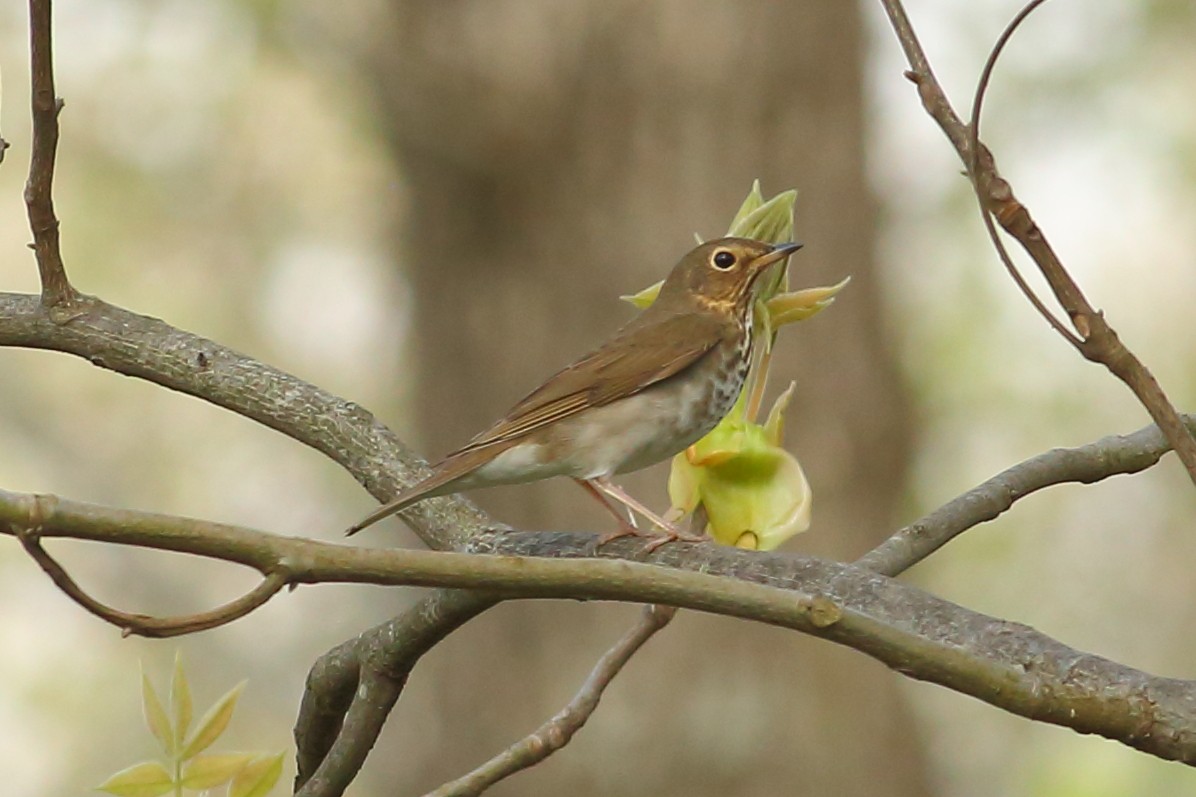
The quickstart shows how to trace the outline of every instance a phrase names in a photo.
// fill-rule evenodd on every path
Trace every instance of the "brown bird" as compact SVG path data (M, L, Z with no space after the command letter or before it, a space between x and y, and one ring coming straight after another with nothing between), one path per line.
M603 539L639 533L604 495L649 519L666 533L653 546L677 539L695 540L652 512L612 482L611 476L640 469L675 455L706 435L729 412L741 390L751 362L754 286L761 275L802 246L794 243L774 245L742 238L725 238L703 243L685 255L667 277L655 302L597 349L557 373L519 403L499 421L432 467L432 473L347 530L349 535L427 498L501 484L524 483L559 475L571 476L617 517L622 530Z

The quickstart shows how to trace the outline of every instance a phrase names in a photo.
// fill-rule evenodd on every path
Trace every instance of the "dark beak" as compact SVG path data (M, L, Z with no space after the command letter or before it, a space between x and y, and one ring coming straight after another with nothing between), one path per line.
M795 242L788 242L775 245L772 250L756 259L752 263L752 267L757 270L766 268L771 265L783 260L793 253L802 248L803 244Z

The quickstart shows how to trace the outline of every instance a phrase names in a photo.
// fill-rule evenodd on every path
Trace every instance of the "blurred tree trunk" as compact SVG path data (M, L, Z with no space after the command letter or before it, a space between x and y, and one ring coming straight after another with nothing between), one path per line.
M397 223L399 253L413 283L418 442L434 457L464 442L555 369L598 342L632 315L616 298L659 279L692 243L692 233L719 236L755 177L768 192L799 187L797 226L806 248L794 261L790 279L797 285L826 284L851 273L854 281L831 312L782 335L776 381L799 379L788 443L804 461L817 496L813 529L798 546L841 559L858 555L890 529L907 466L909 416L885 337L872 252L877 214L863 174L862 25L855 4L817 2L700 4L683 2L461 0L394 4L371 28L363 53L410 204ZM562 755L494 791L498 794L923 795L930 791L912 719L898 691L898 677L856 654L771 629L692 615L683 616L631 664L587 728ZM369 768L404 793L431 786L480 762L558 709L635 614L629 607L513 604L502 607L452 638L418 672ZM609 529L609 522L578 489L564 482L477 493L473 497L509 523L532 528ZM625 481L642 498L663 508L664 470L658 468ZM404 751L383 774L390 746Z

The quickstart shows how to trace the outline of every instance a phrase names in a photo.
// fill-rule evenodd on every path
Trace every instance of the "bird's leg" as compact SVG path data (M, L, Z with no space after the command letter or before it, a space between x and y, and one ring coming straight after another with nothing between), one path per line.
M574 481L596 500L609 512L614 516L621 530L620 536L640 533L634 513L627 507L622 508L627 512L625 517L619 508L609 501L601 491L588 481L583 479L574 479Z
M645 550L649 552L669 542L680 540L690 542L704 542L707 538L684 532L673 523L657 515L614 483L607 477L598 477L582 482L599 497L603 504L614 512L614 507L601 497L600 492L621 503L629 509L639 514L664 531L664 535L647 535L620 519L623 528L618 532L606 536L599 541L599 546L619 537L631 535L640 536L652 536L653 540Z

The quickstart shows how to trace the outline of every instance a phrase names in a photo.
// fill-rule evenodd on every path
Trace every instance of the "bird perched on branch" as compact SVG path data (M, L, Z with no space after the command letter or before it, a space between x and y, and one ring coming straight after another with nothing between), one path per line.
M611 481L613 475L634 471L674 456L707 434L731 409L743 386L752 358L754 285L772 267L780 264L802 245L794 243L771 244L744 238L723 238L701 244L684 255L665 280L656 301L600 347L560 371L512 408L502 419L433 466L429 475L347 530L349 535L427 498L495 485L524 483L561 475L575 479L619 520L620 530L602 541L627 534L654 536L653 547L675 539L700 540L662 519ZM664 535L644 535L625 519L610 498L660 527Z

